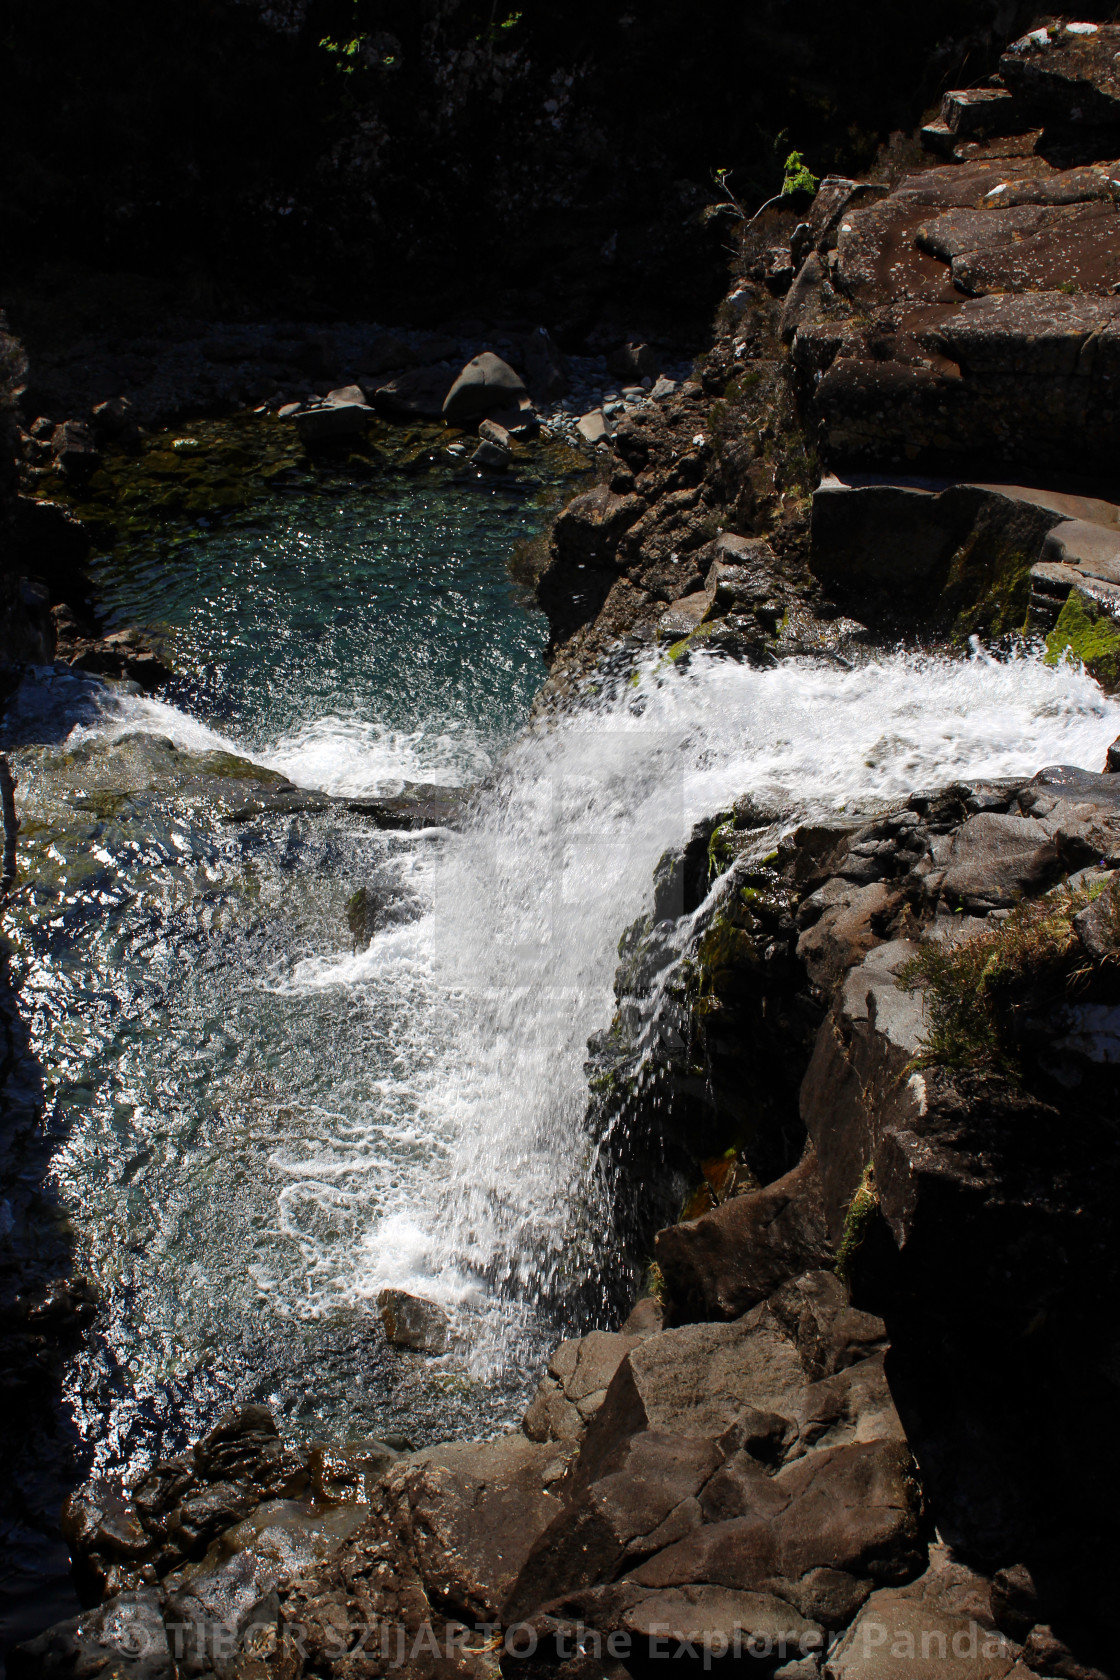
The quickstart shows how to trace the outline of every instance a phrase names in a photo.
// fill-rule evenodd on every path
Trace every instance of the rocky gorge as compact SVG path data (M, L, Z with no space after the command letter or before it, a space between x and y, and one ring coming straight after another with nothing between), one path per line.
M223 782L227 820L335 812L387 832L472 831L531 848L532 830L500 826L535 751L557 808L588 716L622 743L595 776L607 809L629 745L653 784L689 768L701 788L675 806L673 844L640 833L652 807L636 799L622 845L654 844L635 919L607 905L614 995L579 1068L575 1156L595 1188L571 1255L491 1256L510 1293L522 1266L560 1339L514 1427L416 1448L407 1434L290 1438L268 1405L238 1402L128 1484L104 1475L68 1492L61 1525L85 1608L12 1650L12 1675L435 1675L643 1675L667 1658L807 1680L910 1674L1089 1677L1114 1673L1116 1265L1120 762L1111 741L1120 671L1120 495L1114 486L1120 27L1103 18L1019 16L994 21L981 73L862 162L751 217L731 198L732 280L695 362L660 329L568 340L526 320L486 328L220 327L152 345L134 381L87 343L27 371L20 343L6 336L5 643L10 697L28 665L160 689L174 661L146 629L104 624L86 560L129 504L107 480L139 460L195 514L216 488L191 462L204 428L158 433L176 414L250 407L255 443L229 479L356 473L533 479L547 500L586 476L514 564L545 616L545 664L529 730L469 796L436 786L332 796L246 758L188 767ZM6 1322L16 1403L44 1408L100 1307L59 1237L11 1282ZM1031 725L991 770L982 735L1013 714L1018 689L1076 671L1078 763L1020 762L1063 702L1041 688ZM40 1104L15 991L5 994L11 1090L24 1080L11 1177L48 1182L34 1120ZM445 1352L448 1314L401 1291L380 1303L389 1339L417 1363ZM348 911L356 947L409 917L370 881ZM156 745L128 799L161 787L170 755ZM736 731L778 744L756 760L718 755ZM836 721L840 705L883 717L866 739ZM983 680L948 706L936 684Z

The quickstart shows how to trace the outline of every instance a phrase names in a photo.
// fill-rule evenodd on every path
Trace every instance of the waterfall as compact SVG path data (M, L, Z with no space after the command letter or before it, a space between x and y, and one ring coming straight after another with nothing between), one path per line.
M447 1038L425 1074L419 1100L447 1149L438 1174L409 1210L414 1256L424 1249L428 1288L472 1274L494 1295L529 1303L596 1260L587 1235L607 1226L582 1124L587 1098L584 1065L588 1035L609 1022L619 934L650 905L652 872L663 851L682 842L695 821L746 793L789 807L791 821L812 813L860 811L960 777L1011 777L1060 761L1097 769L1120 726L1120 706L1079 670L1022 657L998 661L977 650L966 661L900 654L848 669L797 661L765 671L704 657L685 670L651 664L618 696L527 732L508 753L466 832L448 845L431 881L432 978L448 1002ZM394 1225L368 1233L362 1263L393 1272Z
M748 793L799 820L815 813L864 811L956 778L1025 775L1059 761L1097 769L1120 728L1120 705L1076 667L974 653L968 659L883 654L853 668L796 660L763 671L704 655L685 669L652 659L618 690L522 732L486 774L462 832L382 833L344 812L264 824L243 842L207 817L144 816L156 873L135 849L136 827L104 828L98 853L119 883L121 912L111 927L91 902L90 948L75 942L63 974L46 944L31 971L47 1045L60 984L110 992L114 1008L94 1018L73 1078L81 1117L56 1165L66 1197L82 1214L92 1263L115 1291L110 1344L130 1370L128 1391L75 1379L108 1458L139 1451L141 1409L167 1407L167 1382L200 1382L180 1403L189 1419L208 1417L211 1350L220 1349L216 1393L268 1372L270 1402L328 1431L340 1417L371 1432L414 1420L427 1439L497 1427L516 1415L557 1327L553 1303L592 1298L616 1228L587 1125L587 1040L611 1023L619 936L651 907L653 869L696 823ZM440 707L415 738L335 710L244 743L161 701L122 696L71 738L164 735L188 753L232 746L308 785L355 794L426 776L442 756L462 774L488 759L486 742L448 741ZM375 1296L390 1283L445 1302L456 1331L447 1359L405 1369L378 1364ZM346 894L369 879L395 881L412 917L390 918L364 950L354 950L346 927ZM152 938L156 937L167 988L149 1003ZM80 822L63 865L85 868ZM300 1361L306 1356L318 1374L310 1396Z

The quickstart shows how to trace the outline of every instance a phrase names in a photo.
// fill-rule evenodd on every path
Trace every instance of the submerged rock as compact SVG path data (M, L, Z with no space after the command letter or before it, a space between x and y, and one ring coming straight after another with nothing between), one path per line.
M448 1347L450 1322L447 1312L435 1302L395 1289L382 1289L378 1295L377 1300L387 1340L394 1345L429 1354L443 1354Z

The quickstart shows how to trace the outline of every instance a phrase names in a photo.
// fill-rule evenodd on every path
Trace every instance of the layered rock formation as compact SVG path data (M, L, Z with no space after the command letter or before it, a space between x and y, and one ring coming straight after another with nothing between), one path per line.
M1120 135L1113 92L1120 27L1060 22L1015 41L987 86L945 96L943 120L922 131L934 157L888 148L871 180L827 177L803 220L777 210L745 232L737 280L718 314L716 343L673 404L617 426L610 481L559 519L539 592L553 625L554 686L562 691L622 635L638 648L688 640L757 660L844 646L847 616L881 631L922 625L959 634L1051 631L1054 657L1071 644L1105 682L1115 683L1120 547L1114 490L1116 297ZM748 564L744 580L722 588L711 570L716 559Z

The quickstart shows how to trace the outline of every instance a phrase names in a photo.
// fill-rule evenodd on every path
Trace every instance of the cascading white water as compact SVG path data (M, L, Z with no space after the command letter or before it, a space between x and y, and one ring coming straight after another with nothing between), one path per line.
M398 1186L396 1205L372 1223L354 1257L354 1285L365 1294L383 1279L402 1276L401 1238L407 1236L406 1276L426 1289L462 1299L467 1275L484 1278L496 1294L531 1300L569 1260L573 1229L590 1218L584 1061L589 1034L609 1021L618 936L650 903L652 870L665 849L683 841L694 821L745 793L789 802L796 812L857 810L962 776L1009 776L1061 761L1096 769L1120 727L1120 704L1072 666L1051 669L1028 657L999 662L978 652L965 662L900 655L851 669L797 662L764 672L716 660L699 660L686 672L651 667L615 700L529 732L514 745L467 832L446 847L428 882L433 909L412 938L425 940L430 982L440 996L438 1051L412 1088L430 1134L443 1140L439 1168ZM294 983L352 983L354 964L312 964Z
M229 970L221 999L200 998L174 1020L195 1060L228 1041L231 1059L212 1100L237 1119L208 1154L224 1198L213 1232L201 1219L211 1197L193 1153L201 1109L180 1093L180 1064L161 1064L173 1130L142 1108L116 1144L110 1122L75 1134L72 1180L87 1186L115 1150L154 1150L163 1176L148 1249L190 1259L191 1288L174 1312L153 1272L146 1342L171 1361L232 1323L366 1325L374 1295L388 1283L441 1299L453 1308L459 1334L449 1361L483 1383L463 1391L469 1430L509 1417L554 1331L538 1303L593 1274L611 1220L585 1128L587 1038L610 1022L619 936L651 903L653 870L663 851L684 841L693 823L747 793L803 813L862 809L961 777L1027 774L1057 761L1098 769L1120 728L1120 705L1075 667L1049 668L1027 657L998 662L978 652L964 661L896 655L851 668L792 661L767 671L701 657L689 669L651 664L617 695L521 734L491 775L462 834L401 836L347 829L366 864L402 877L424 913L376 933L366 951L349 949L339 897L349 888L322 878L335 910L303 916L297 941L259 965ZM359 722L322 717L302 733L247 749L303 784L359 794L442 762L465 778L483 749L440 740L438 719L418 743ZM231 744L170 705L124 699L99 732L155 731L194 751ZM276 1098L248 1108L233 1074L260 1064L287 1068ZM305 904L310 884L289 876L270 887L272 913ZM119 1090L149 1077L127 1051ZM103 1190L107 1233L117 1198L111 1172Z

